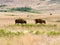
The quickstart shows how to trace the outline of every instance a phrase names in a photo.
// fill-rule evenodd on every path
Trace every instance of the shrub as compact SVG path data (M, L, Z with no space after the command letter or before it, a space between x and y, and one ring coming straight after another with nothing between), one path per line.
M17 8L12 8L9 10L14 11L20 11L25 12L29 12L33 9L29 7L15 7Z

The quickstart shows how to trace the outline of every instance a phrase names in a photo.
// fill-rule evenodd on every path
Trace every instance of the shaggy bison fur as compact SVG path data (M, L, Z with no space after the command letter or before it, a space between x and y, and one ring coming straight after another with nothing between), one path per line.
M26 20L22 19L16 19L15 21L15 25L17 23L21 23L21 24L25 23L26 24L27 23Z
M35 23L37 24L38 23L42 24L42 23L46 24L46 21L41 19L35 19Z

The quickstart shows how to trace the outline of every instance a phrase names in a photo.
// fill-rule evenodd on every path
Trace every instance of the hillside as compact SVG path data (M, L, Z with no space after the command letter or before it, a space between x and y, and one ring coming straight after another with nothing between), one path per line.
M41 12L42 13L59 13L60 9L60 0L16 0L18 1L14 0L0 0L0 5L7 5L6 8L19 7L26 7L24 6L29 7L30 7L36 10Z

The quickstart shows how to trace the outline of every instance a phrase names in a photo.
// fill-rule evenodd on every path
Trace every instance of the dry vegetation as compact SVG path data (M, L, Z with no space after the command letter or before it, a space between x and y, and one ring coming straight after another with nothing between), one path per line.
M53 15L49 15L47 14L43 15L45 14L40 14L26 13L28 12L24 13L8 13L4 12L6 13L2 12L4 13L0 13L0 45L60 45L60 23L59 18L60 20L60 15L54 15L56 14ZM27 19L27 24L21 24L23 25L19 24L15 24L14 20L15 22L15 19L20 18L20 17L25 19L26 21ZM35 24L34 19L36 18L40 18L46 20L46 24ZM28 16L28 17L27 18L27 16Z

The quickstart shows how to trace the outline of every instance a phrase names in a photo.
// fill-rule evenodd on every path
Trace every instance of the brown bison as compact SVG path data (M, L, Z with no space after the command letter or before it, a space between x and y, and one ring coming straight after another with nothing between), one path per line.
M23 19L16 19L15 21L15 25L17 23L22 23L20 24L26 23L24 24L28 23Z
M52 15L52 13L49 14Z
M41 19L35 19L35 23L37 24L38 23L42 24L42 23L46 24L46 21Z

